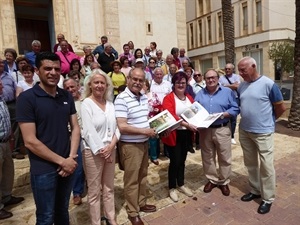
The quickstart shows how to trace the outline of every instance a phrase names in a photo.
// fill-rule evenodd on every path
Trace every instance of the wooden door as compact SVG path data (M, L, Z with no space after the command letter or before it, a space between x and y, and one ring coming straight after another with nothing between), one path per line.
M51 47L49 31L48 21L38 20L26 19L18 18L17 21L17 32L18 40L19 54L24 54L32 50L31 48L31 44L33 40L39 40L41 43L41 51L51 51Z

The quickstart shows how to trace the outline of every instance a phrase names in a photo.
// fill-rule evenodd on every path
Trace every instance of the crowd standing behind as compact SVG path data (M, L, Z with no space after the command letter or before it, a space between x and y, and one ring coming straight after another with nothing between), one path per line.
M229 185L231 173L231 144L236 144L234 136L239 101L241 109L242 117L240 129L240 141L244 154L244 163L248 170L251 189L241 200L246 201L262 197L262 202L258 210L261 214L269 212L274 198L273 138L274 122L284 111L281 94L272 82L257 73L255 60L249 57L241 60L239 64L239 71L245 82L241 83L240 76L234 73L234 64L225 64L225 75L220 77L217 71L211 70L204 74L195 69L184 48L173 47L165 57L155 41L144 48L135 48L133 41L123 44L123 53L119 54L110 44L106 36L101 36L101 44L93 50L89 45L83 46L83 56L79 57L62 34L57 34L57 42L52 53L41 52L42 42L33 39L30 52L18 57L15 49L7 48L4 53L5 60L0 59L0 98L1 114L9 112L10 123L0 134L1 144L13 139L11 146L13 152L25 145L29 153L31 169L31 182L36 208L37 224L51 223L61 221L68 225L68 206L70 194L73 188L73 204L81 205L84 181L84 167L88 189L88 202L91 221L93 225L101 225L100 195L102 191L104 214L110 224L117 224L114 203L114 169L116 150L124 170L124 191L126 208L130 222L134 225L144 224L140 216L140 212L156 212L156 206L146 204L148 157L157 166L161 154L170 158L168 177L169 196L174 202L178 201L177 189L189 197L194 195L184 182L185 161L189 152L194 153L193 144L196 150L201 150L204 173L208 181L204 188L204 192L209 192L217 185L225 196L230 195ZM207 129L199 129L183 120L178 129L157 136L155 130L149 127L148 119L166 109L179 121L182 112L194 102L194 98L210 113L223 112L223 117L217 120ZM253 80L262 86L263 90L271 90L262 107L268 106L269 110L261 113L269 122L269 130L258 119L254 120L248 101L254 106L263 93L249 92ZM13 216L3 207L21 202L23 198L16 197L9 197L0 201L0 220ZM266 162L257 163L252 148L259 154L266 142L270 153ZM46 195L50 198L55 195L59 196L46 203L42 200ZM21 141L16 119L23 133L24 145ZM25 156L18 152L11 155L22 160ZM64 102L57 110L54 101ZM2 178L0 184L12 182ZM210 102L213 95L216 100L212 106ZM164 150L160 149L160 141L164 142ZM7 120L1 118L1 124L7 124ZM67 89L71 94L65 92L57 87ZM7 150L7 145L3 145L2 152ZM216 160L219 165L219 173L216 167ZM16 117L16 97L18 97ZM49 186L48 190L43 189L45 185ZM260 186L259 180L264 181Z

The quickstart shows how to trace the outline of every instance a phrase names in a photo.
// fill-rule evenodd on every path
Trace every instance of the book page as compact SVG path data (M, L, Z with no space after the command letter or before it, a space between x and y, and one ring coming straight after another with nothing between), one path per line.
M182 118L187 122L197 127L202 128L206 128L208 127L224 113L209 114L205 108L200 104L198 102L194 102L191 106L186 109L181 115Z
M168 129L171 131L178 128L179 127L182 120L183 119L176 121L176 120L173 116L168 110L164 110L164 111L149 119L149 121L150 127L155 129L158 134Z

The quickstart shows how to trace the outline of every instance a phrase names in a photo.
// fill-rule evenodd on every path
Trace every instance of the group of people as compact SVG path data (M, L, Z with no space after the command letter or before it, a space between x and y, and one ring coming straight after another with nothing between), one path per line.
M70 196L73 189L73 203L78 205L82 203L82 195L86 179L87 185L88 201L91 224L96 225L101 224L101 196L104 208L103 213L110 225L117 225L114 201L114 178L116 157L124 171L124 194L128 218L133 225L144 225L139 212L153 212L157 210L155 205L147 204L147 177L149 162L149 155L152 163L159 165L160 145L161 140L164 146L163 153L170 158L168 173L169 197L175 202L179 200L177 190L190 197L194 194L185 184L185 162L189 151L193 152L193 145L201 151L203 169L207 182L203 190L206 194L218 186L224 196L230 196L231 156L231 144L236 144L234 137L237 114L242 113L239 129L239 138L244 154L244 161L249 173L250 192L242 197L241 201L250 201L256 198L263 198L257 212L263 214L269 212L275 197L275 175L273 163L273 137L275 121L285 110L281 93L272 80L258 73L255 60L250 57L242 58L238 64L239 75L234 74L234 65L229 63L225 67L225 75L220 77L219 73L212 69L203 74L194 68L184 49L172 48L165 60L154 41L143 50L135 49L132 41L123 45L124 53L119 54L109 43L106 36L101 37L101 44L93 50L88 46L83 47L85 55L81 58L72 52L72 46L59 34L58 43L54 48L55 53L37 51L29 56L35 59L33 66L25 55L18 64L21 68L13 77L14 64L5 63L0 59L0 113L1 123L0 138L1 142L0 179L1 187L7 187L11 183L4 174L13 174L13 167L5 168L6 163L13 164L9 154L11 137L14 137L8 115L13 116L8 110L11 102L15 103L15 120L19 125L25 146L29 151L31 184L36 207L36 224L69 224L69 216L68 209ZM201 129L183 120L175 131L168 130L158 135L154 128L150 127L148 119L167 109L177 120L181 119L181 114L195 102L199 102L210 114L221 113L223 115L207 128ZM4 206L21 202L24 198L11 196L12 184L8 190L1 188L0 219L11 217L11 213L5 210ZM40 42L34 41L33 51ZM7 71L3 66L8 64ZM9 94L15 97L12 101Z

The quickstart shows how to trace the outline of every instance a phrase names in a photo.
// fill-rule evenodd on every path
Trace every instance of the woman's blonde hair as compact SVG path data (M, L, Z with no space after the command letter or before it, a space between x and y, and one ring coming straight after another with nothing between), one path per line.
M100 70L98 69L94 69L91 74L87 79L87 81L84 86L84 98L91 96L92 92L91 88L90 87L92 81L96 75L100 75L105 78L107 86L107 88L104 94L104 99L109 101L113 101L113 87L111 79L105 74Z

